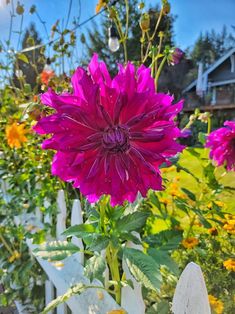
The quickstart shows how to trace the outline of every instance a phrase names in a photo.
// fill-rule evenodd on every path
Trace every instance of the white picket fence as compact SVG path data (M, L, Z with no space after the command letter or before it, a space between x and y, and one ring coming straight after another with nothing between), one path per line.
M145 314L145 306L141 291L141 286L131 275L123 260L123 268L126 274L126 278L132 280L134 285L134 289L125 286L122 290L122 302L120 307L111 296L103 290L95 289L88 289L80 295L74 296L63 304L58 306L56 310L56 314L105 314L112 310L123 308L130 314ZM189 263L181 275L176 288L172 304L172 313L177 314L211 314L206 287L201 269L196 263ZM39 257L35 256L37 260L47 275L48 279L45 284L45 304L47 304L57 296L64 294L73 285L80 282L88 283L88 280L83 276L84 254L80 252L67 258L63 261L63 265L54 264ZM66 230L67 211L65 199L63 190L59 190L57 200L58 211L56 227L57 240L65 240L61 234ZM43 216L39 209L36 209L35 215L16 217L16 224L32 225L36 228L40 228L43 223L52 223L49 215ZM71 215L71 225L82 224L83 222L81 206L79 200L74 200ZM75 237L71 241L83 250L83 245L82 240ZM32 240L27 240L27 244L32 254L37 245L32 244ZM130 247L141 249L142 248L129 242ZM19 308L18 303L19 314L28 314ZM100 281L94 281L94 285L101 285ZM106 276L108 276L108 270L106 270ZM47 201L44 205L47 206Z

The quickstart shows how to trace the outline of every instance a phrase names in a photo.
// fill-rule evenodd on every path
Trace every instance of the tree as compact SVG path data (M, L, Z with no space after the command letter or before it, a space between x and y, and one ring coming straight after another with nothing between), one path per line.
M86 41L87 57L84 61L87 63L94 52L98 52L101 59L105 61L111 71L114 71L117 62L123 62L123 50L121 45L120 48L117 52L113 53L109 50L108 43L108 29L110 26L110 22L108 17L103 17L101 21L101 25L98 27L97 23L93 22L92 28L88 29L88 40ZM135 62L140 60L140 46L141 30L139 23L141 12L138 7L138 0L129 0L129 36L127 41L128 59ZM175 18L171 15L165 15L162 19L159 29L159 31L164 31L165 37L164 35L163 46L167 44L172 46L173 42L173 23ZM148 10L150 18L150 33L153 33L154 28L160 11L159 6L155 6L155 7ZM123 0L117 2L115 6L117 9L122 25L125 25L125 4ZM153 44L157 45L159 41L158 33L153 40Z
M204 34L201 33L193 48L193 49L190 55L195 65L198 62L203 62L205 67L207 67L214 62L219 58L227 51L235 46L235 38L232 34L228 32L226 26L223 26L221 33L217 33L212 29L211 31Z
M36 49L31 51L25 52L26 59L22 60L18 58L15 62L13 69L14 69L13 76L14 82L17 87L20 87L19 79L18 79L16 74L18 69L22 71L25 79L25 82L29 84L33 87L36 85L36 80L39 73L41 73L45 64L45 57L43 49ZM22 42L22 50L31 46L40 45L42 41L33 23L31 23L25 32ZM27 60L27 62L24 61Z

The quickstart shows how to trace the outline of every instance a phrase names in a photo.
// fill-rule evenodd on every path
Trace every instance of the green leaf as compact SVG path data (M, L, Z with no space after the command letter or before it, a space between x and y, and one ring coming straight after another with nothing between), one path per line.
M153 191L151 194L150 192L150 197L149 198L152 204L155 205L159 210L161 207L161 205L159 200L157 196Z
M159 249L167 251L177 249L182 240L182 231L176 230L164 230L156 234L152 235L149 236L144 239L150 246L153 246Z
M17 53L17 58L22 61L28 64L29 62L29 61L26 55L22 53L18 54Z
M191 200L196 201L196 197L194 193L193 193L187 189L185 188L181 188L181 189Z
M103 274L105 270L106 266L106 265L105 261L103 257L99 255L95 255L88 259L85 269L84 267L84 274L91 282L95 278L101 281L103 281Z
M206 133L200 132L198 134L198 139L200 143L204 146L204 145L206 141Z
M51 241L53 242L45 243L41 245L33 251L35 255L44 259L52 261L57 261L62 260L71 255L79 251L79 249L77 246L70 242L64 241Z
M176 263L170 256L166 251L159 250L151 248L148 251L149 255L154 258L155 262L159 265L165 265L170 271L176 275L180 274L179 273L179 269L177 264Z
M80 238L84 238L83 237L96 232L94 225L90 224L81 224L79 225L75 225L70 227L66 230L62 234L68 237L75 236Z
M143 227L144 226L149 215L149 213L145 212L136 212L126 215L117 221L116 226L116 231L120 233L122 232L126 232L137 231Z
M108 246L109 242L109 238L106 236L99 234L93 233L95 234L92 234L88 237L85 240L88 245L88 249L92 251L99 252L106 248ZM89 240L89 244L87 243Z
M151 256L149 256L138 250L130 248L124 248L123 251L123 257L126 262L128 267L130 271L137 281L138 281L145 286L145 287L159 292L161 286L161 282L162 280L158 265Z
M158 303L156 303L150 307L146 313L147 314L169 314L170 312L170 307L168 302L164 300Z
M54 309L59 305L65 302L74 295L80 294L86 290L86 286L83 285L85 284L80 283L70 288L65 294L58 297L49 303L46 307L42 312L41 314L45 314Z

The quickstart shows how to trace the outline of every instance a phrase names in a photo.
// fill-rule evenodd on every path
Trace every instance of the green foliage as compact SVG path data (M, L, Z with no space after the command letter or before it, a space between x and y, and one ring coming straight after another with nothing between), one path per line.
M124 248L123 251L123 255L124 259L126 262L130 271L137 281L141 282L145 287L154 290L159 291L161 286L161 276L159 268L159 264L157 264L155 260L150 256L138 250L129 248Z
M105 270L106 266L106 265L105 261L103 257L99 255L94 255L87 261L86 266L84 270L84 274L92 283L93 279L98 279L101 281L103 281L103 274Z
M57 261L62 260L71 255L79 251L79 249L77 246L70 242L62 241L54 241L50 242L47 242L41 245L33 251L36 253L36 257L37 256L50 261Z

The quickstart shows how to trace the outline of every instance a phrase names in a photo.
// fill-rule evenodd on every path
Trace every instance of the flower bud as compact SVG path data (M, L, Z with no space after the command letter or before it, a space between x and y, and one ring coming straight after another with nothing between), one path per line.
M142 15L139 23L140 25L141 30L145 32L146 31L149 29L150 25L150 18L148 13L146 13Z
M167 2L163 4L163 9L162 7L163 11L163 14L166 15L170 13L170 9L171 9L170 3Z
M145 3L144 2L140 2L138 6L139 10L140 10L144 9L145 5Z
M115 8L116 7L111 7L109 10L109 18L112 19L116 18L117 16L117 12Z
M184 53L181 49L177 48L175 48L171 56L170 57L170 63L171 65L175 65L178 64L184 55Z
M19 15L23 15L24 11L24 6L19 3L19 1L17 2L16 13Z
M34 5L32 5L29 12L31 13L29 14L31 14L35 13L36 9L36 6Z

